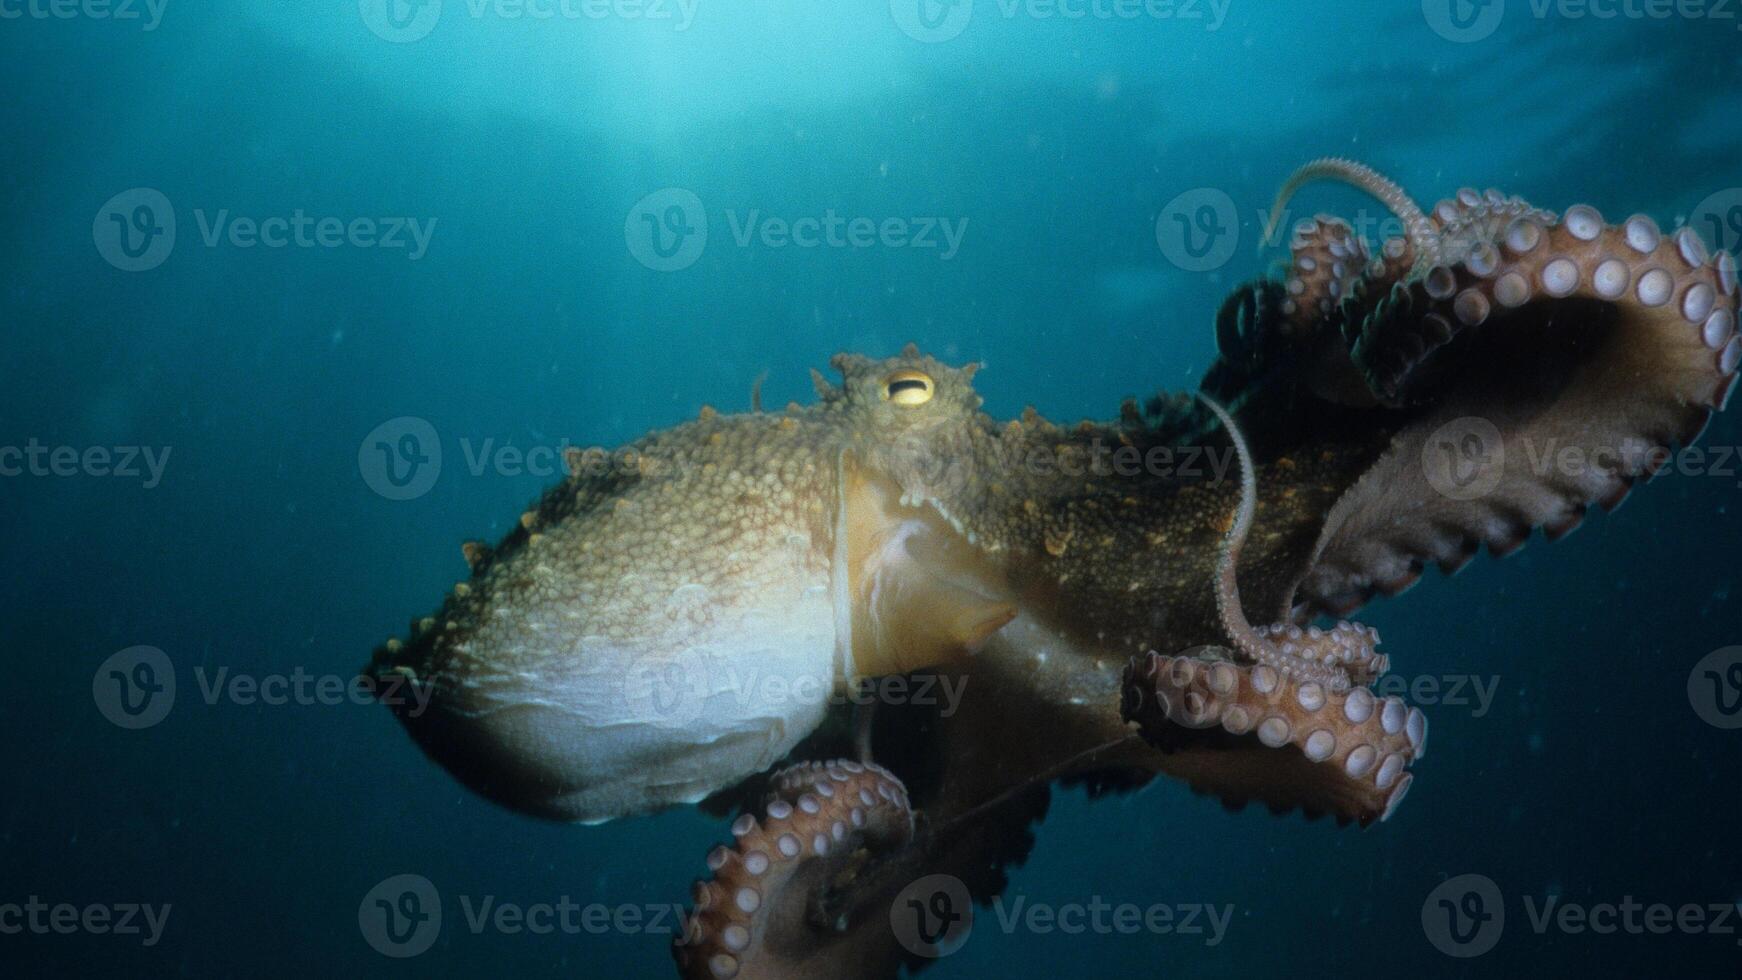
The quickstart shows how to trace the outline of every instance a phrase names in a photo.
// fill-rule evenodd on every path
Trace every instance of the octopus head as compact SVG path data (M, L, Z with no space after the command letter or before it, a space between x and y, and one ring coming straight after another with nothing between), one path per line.
M897 358L875 359L851 353L836 354L830 364L843 378L839 388L818 380L819 392L825 402L837 405L847 416L848 423L868 436L927 431L972 419L982 404L971 383L980 366L977 362L956 369L922 353L910 343Z
M976 451L991 423L980 411L983 401L971 384L981 365L973 362L960 368L948 366L909 345L897 358L875 359L840 353L830 362L843 378L839 388L818 379L818 390L825 403L840 415L848 450L870 469L883 474L898 484L907 503L937 503L952 498L973 480Z

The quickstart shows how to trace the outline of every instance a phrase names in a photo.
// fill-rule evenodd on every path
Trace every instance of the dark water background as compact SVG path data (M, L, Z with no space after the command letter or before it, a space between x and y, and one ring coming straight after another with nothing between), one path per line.
M474 935L457 901L679 903L724 823L685 809L588 829L535 822L477 800L425 759L379 706L205 703L194 672L347 676L463 575L460 540L499 537L551 477L468 470L467 447L617 444L713 405L741 411L762 371L770 404L811 397L805 371L841 348L886 356L911 339L948 361L986 360L979 386L993 415L1109 416L1123 395L1191 387L1212 357L1211 313L1231 286L1260 272L1257 212L1296 164L1329 153L1368 160L1430 203L1465 184L1500 187L1556 210L1587 201L1613 219L1642 210L1672 228L1742 184L1742 16L1578 18L1511 0L1491 35L1449 41L1415 2L1305 5L1233 0L1224 20L1008 17L983 0L958 38L927 44L901 31L887 4L699 3L693 20L479 17L452 0L427 38L390 44L354 4L169 2L158 26L80 15L0 18L0 325L5 324L0 445L150 447L171 453L161 479L15 475L0 480L6 666L0 705L0 902L171 903L160 942L113 935L0 934L0 975L660 976L669 971L665 934ZM1495 685L1492 705L1428 705L1433 745L1397 818L1367 832L1222 808L1169 782L1104 802L1060 791L1007 901L1233 904L1226 938L1002 932L987 912L967 945L928 975L1404 976L1738 974L1741 935L1533 932L1525 902L1734 905L1742 895L1735 821L1742 733L1709 725L1689 706L1688 674L1705 654L1742 641L1738 476L1666 476L1564 541L1473 566L1364 611L1404 673L1473 676ZM965 218L961 249L739 247L725 215L823 216ZM291 215L435 219L428 249L207 246L200 220ZM435 948L407 961L377 955L358 932L358 901L385 876L410 872L433 880L450 904ZM1504 893L1508 921L1497 947L1472 961L1446 957L1425 936L1421 911L1435 885L1465 872L1489 876ZM93 701L93 672L117 650L160 647L174 664L179 698L163 723L133 732L109 723ZM713 226L700 260L677 273L650 270L626 246L625 219L644 196L671 186L694 192ZM1157 247L1156 220L1178 195L1202 187L1228 194L1241 221L1233 258L1208 273L1181 270ZM434 426L447 463L433 489L405 502L372 491L358 449L376 426L407 415ZM161 191L179 220L174 251L149 271L121 271L98 246L104 208L133 187ZM1320 187L1299 207L1374 214L1360 197ZM1708 446L1738 445L1735 414L1707 429ZM1741 230L1701 228L1733 250Z

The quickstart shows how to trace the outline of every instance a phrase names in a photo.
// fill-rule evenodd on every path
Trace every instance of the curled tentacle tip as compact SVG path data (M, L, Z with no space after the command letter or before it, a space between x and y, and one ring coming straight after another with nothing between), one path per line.
M777 772L771 779L761 821L745 812L733 826L734 843L713 849L706 860L713 879L696 882L692 890L693 907L672 950L681 976L719 980L737 977L802 975L803 965L791 959L790 933L820 928L805 917L820 897L809 889L847 887L861 851L880 857L901 851L914 838L914 817L903 783L891 773L876 764L839 760L801 763ZM813 864L825 873L814 875L799 873ZM784 941L771 939L771 934L787 935Z
M1310 182L1321 179L1338 181L1363 191L1384 204L1404 225L1406 236L1418 257L1439 257L1438 236L1433 225L1421 208L1398 184L1369 166L1346 158L1324 157L1309 162L1298 169L1287 179L1275 198L1261 244L1271 240L1284 209L1297 191Z

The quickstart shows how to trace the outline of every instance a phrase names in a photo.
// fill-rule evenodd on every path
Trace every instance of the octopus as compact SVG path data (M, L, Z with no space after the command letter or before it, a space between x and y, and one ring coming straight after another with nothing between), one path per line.
M1405 234L1370 245L1344 221L1323 214L1294 228L1286 268L1234 291L1214 318L1219 355L1194 394L1126 400L1114 419L1059 426L1033 411L1000 423L982 412L974 375L909 348L890 360L838 354L812 405L728 416L713 411L615 452L571 452L568 478L542 495L501 543L464 545L471 572L434 612L376 650L367 677L428 687L428 711L396 711L424 752L481 795L526 814L587 824L689 803L734 818L729 841L710 852L673 955L683 977L891 976L937 955L897 929L903 888L930 875L951 874L982 902L1005 887L1004 868L1025 859L1055 783L1115 793L1168 776L1221 801L1369 826L1396 814L1428 745L1423 712L1372 689L1389 665L1373 629L1337 618L1412 586L1430 564L1453 573L1482 549L1509 555L1541 527L1550 540L1572 531L1593 504L1610 511L1666 460L1658 448L1690 443L1726 401L1741 359L1737 265L1686 228L1667 234L1643 214L1612 224L1586 204L1556 214L1500 192L1465 189L1425 210L1393 182L1359 163L1329 158L1303 166L1283 187L1274 214L1308 181L1337 180L1372 194L1398 217ZM891 678L955 687L958 703L861 696ZM1589 466L1544 468L1530 463L1545 445L1578 450Z

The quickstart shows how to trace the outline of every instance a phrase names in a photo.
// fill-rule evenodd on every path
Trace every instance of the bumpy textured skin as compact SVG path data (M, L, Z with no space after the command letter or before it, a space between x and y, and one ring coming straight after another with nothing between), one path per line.
M476 790L511 807L551 818L591 821L700 799L774 764L823 721L823 710L710 727L707 709L661 713L648 688L675 675L691 696L738 704L737 693L706 686L755 672L810 675L828 684L851 672L833 655L832 568L842 465L873 474L900 495L901 506L935 516L998 570L1012 601L1071 646L1106 651L1109 668L1178 634L1198 634L1216 622L1215 595L1205 588L1233 494L1232 457L1200 410L1178 402L1127 403L1118 422L1058 426L1033 412L1002 424L983 414L971 382L977 366L954 369L912 350L890 360L837 356L840 387L818 380L819 403L779 415L703 416L612 454L576 454L573 476L544 495L500 545L465 547L473 572L406 641L390 640L376 651L370 673L410 677L433 689L428 712L400 716L428 753ZM1255 542L1248 563L1262 581L1281 584L1313 543L1316 519L1340 494L1351 456L1371 456L1372 446L1277 458L1259 473L1268 508L1296 515L1286 528ZM921 370L937 381L937 396L921 409L899 409L878 395L885 378L900 370ZM606 754L591 747L636 725L660 738ZM1281 609L1282 593L1257 586L1269 609ZM820 662L791 655L795 651L820 651Z
M510 654L479 637L512 636L511 622L575 613L582 590L640 614L691 576L729 567L740 545L803 534L807 556L828 548L829 472L805 466L839 449L900 488L909 505L941 516L1005 573L1022 612L969 661L939 669L965 692L953 713L909 704L878 708L876 758L904 783L919 824L947 832L886 835L866 849L909 875L956 873L982 898L1002 887L999 867L1023 859L1050 780L1085 780L1099 792L1170 774L1235 805L1250 801L1365 823L1391 812L1423 747L1426 726L1402 704L1367 704L1362 671L1346 692L1304 690L1311 680L1271 678L1241 653L1218 604L1217 562L1239 506L1235 480L1207 476L1063 474L1010 466L1011 454L1104 446L1228 448L1208 412L1178 398L1126 404L1117 420L1061 428L1033 414L1002 425L980 414L970 378L911 351L891 361L839 358L843 387L822 386L822 403L784 416L708 417L649 439L705 454L759 505L719 492L719 484L638 474L557 487L494 553L475 546L475 577L408 641L378 650L373 672L467 677L492 673ZM1328 218L1298 235L1290 273L1239 288L1216 318L1221 353L1200 388L1229 407L1252 446L1257 493L1254 522L1235 571L1242 605L1268 643L1292 642L1288 627L1406 589L1429 563L1454 571L1483 546L1504 555L1539 527L1565 534L1592 503L1612 508L1653 464L1628 447L1691 441L1726 399L1742 356L1735 263L1706 255L1691 234L1663 235L1641 217L1611 227L1587 207L1555 215L1501 194L1466 192L1428 211L1370 169L1331 159L1304 167L1287 191L1326 177L1371 189L1403 218L1405 238L1369 247ZM840 930L798 918L781 941L810 971L835 976L891 977L908 959L873 906L894 891L882 877L859 893L849 880L833 906L862 910ZM1426 460L1444 428L1474 418L1494 426L1505 456L1490 491L1466 498L1436 491ZM853 414L853 392L904 366L935 374L944 422L924 432ZM666 547L670 527L703 523L658 589L621 577ZM1527 449L1575 447L1605 462L1572 474L1535 472ZM795 759L834 758L842 744L838 712L788 753ZM511 756L494 756L486 783L498 800L530 797ZM1266 712L1287 725L1257 733ZM786 473L771 486L760 481L770 465ZM1335 641L1302 633L1302 646ZM1344 646L1371 638L1344 632Z
M572 454L571 475L522 515L519 526L494 549L468 545L472 576L454 588L439 612L414 624L409 642L390 641L376 652L374 670L406 673L435 690L428 717L400 716L429 751L482 793L510 805L557 818L588 818L596 809L560 753L549 763L520 744L543 736L583 747L591 729L575 721L570 702L659 720L651 708L631 712L640 694L625 684L705 668L715 654L704 638L774 631L794 648L833 646L832 622L827 594L834 473L827 448L840 437L838 402L809 410L785 415L724 416L708 411L686 425L651 435L618 454ZM706 754L732 746L736 732L719 742L698 744L695 771L648 789L647 807L698 799L718 787ZM769 743L759 758L770 765L805 732ZM655 762L651 754L622 760L625 771ZM668 719L674 729L694 719L681 710Z

